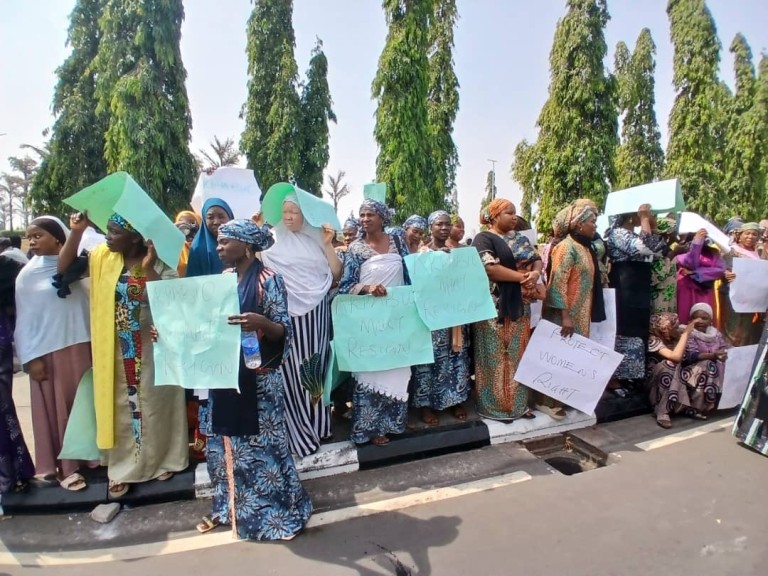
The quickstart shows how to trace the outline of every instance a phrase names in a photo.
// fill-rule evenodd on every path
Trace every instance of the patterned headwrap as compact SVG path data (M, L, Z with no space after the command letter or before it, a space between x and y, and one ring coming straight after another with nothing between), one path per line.
M669 330L676 328L679 324L679 316L675 313L662 313L660 314L655 314L651 316L650 325L650 334L662 340L667 336Z
M585 222L590 217L596 215L591 202L582 202L576 201L560 211L557 214L553 220L553 237L557 239L565 238L568 233L576 228L578 224Z
M392 215L389 209L384 203L368 198L370 199L365 199L361 205L360 210L366 209L371 210L378 214L381 218L384 226L388 226L390 224Z
M359 220L353 216L351 214L346 220L343 225L343 229L353 228L355 229L359 229Z
M438 210L433 212L429 215L427 223L430 228L437 219L443 217L448 217L450 220L450 215L447 211L443 210Z
M496 198L480 213L480 223L484 225L488 225L502 213L510 207L515 205L511 201L501 198Z
M723 229L724 233L728 235L738 230L744 224L743 220L739 217L734 217L729 219L725 225Z
M422 230L426 230L428 224L427 220L422 217L418 215L413 215L406 219L403 225L404 229L412 228L416 228Z
M749 222L747 223L743 223L738 230L739 232L752 231L759 232L760 227L759 227L758 223L754 222Z
M123 229L128 232L136 232L135 228L124 218L115 212L109 219L109 221L115 224Z
M260 252L269 249L274 243L274 239L269 229L264 226L259 226L251 220L243 219L236 219L228 222L220 226L218 232L218 237L241 241L254 247L256 251Z

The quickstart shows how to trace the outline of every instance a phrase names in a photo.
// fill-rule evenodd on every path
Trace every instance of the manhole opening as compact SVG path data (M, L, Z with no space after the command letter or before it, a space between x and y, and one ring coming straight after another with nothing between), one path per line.
M569 434L563 433L527 441L522 443L528 451L545 462L552 468L565 475L570 476L606 466L608 455L599 449Z

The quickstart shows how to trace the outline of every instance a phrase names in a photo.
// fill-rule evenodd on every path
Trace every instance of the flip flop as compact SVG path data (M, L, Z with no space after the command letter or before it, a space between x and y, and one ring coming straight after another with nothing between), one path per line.
M121 498L127 494L130 488L130 487L127 483L123 483L111 481L109 483L108 491L110 498L115 499Z
M559 407L554 408L552 407L541 405L536 405L537 410L546 414L555 420L563 420L567 415L563 408Z
M85 489L87 486L85 479L79 472L75 472L59 482L60 486L64 489L70 491L79 491Z
M171 479L174 475L174 473L169 471L162 474L156 478L156 480L163 482Z
M201 522L196 525L196 529L202 534L209 532L214 529L221 525L221 520L216 516L209 516L207 515L202 517Z

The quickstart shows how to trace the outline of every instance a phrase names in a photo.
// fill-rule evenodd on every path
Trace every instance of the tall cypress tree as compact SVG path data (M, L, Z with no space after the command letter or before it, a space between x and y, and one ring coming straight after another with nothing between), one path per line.
M761 204L757 199L765 194L764 181L761 177L761 165L764 153L764 136L761 129L760 114L756 107L755 96L757 84L751 50L743 34L737 34L730 47L730 51L734 56L734 65L736 84L735 94L730 103L729 118L724 159L725 172L723 178L723 186L727 203L723 205L717 215L718 220L725 220L734 213L750 220L764 217L760 212Z
M607 51L604 29L610 17L604 0L567 0L568 12L558 23L550 56L550 76L549 97L538 118L539 133L534 152L528 152L536 162L521 162L521 158L515 157L515 165L535 166L536 176L530 175L523 180L536 183L528 203L539 202L538 229L549 230L553 217L562 206L579 197L589 197L601 204L608 191L610 183L615 181L614 156L618 142L614 79L606 75L603 64Z
M435 187L432 166L432 150L428 117L429 66L428 61L429 38L428 27L432 9L432 0L383 0L388 30L385 46L380 56L378 70L372 85L372 96L378 101L374 134L379 150L377 160L377 180L388 183L388 204L396 209L396 219L401 220L411 214L426 214L445 205L445 193Z
M186 73L179 46L184 12L182 0L106 0L103 15L100 22L102 37L95 62L97 74L96 92L98 100L97 113L108 116L108 126L105 138L105 157L109 171L127 170L164 210L170 212L187 206L196 175L196 164L189 147L191 119L185 85Z
M622 42L617 46L616 59L616 74L619 98L619 111L624 114L622 129L622 141L616 153L616 188L623 189L653 181L659 178L663 170L664 154L661 144L661 137L655 114L655 61L654 57L656 50L650 31L646 28L641 31L633 53L630 57L627 48Z
M759 191L754 203L760 212L760 217L765 218L768 213L768 56L764 55L760 59L757 85L756 89L754 111L759 127L758 133L761 139L761 145L757 154L762 158L761 167L755 188Z
M300 135L301 139L300 166L296 179L301 188L322 198L323 174L329 159L329 121L336 123L337 119L332 107L332 101L328 81L328 61L322 49L322 41L318 38L310 60L306 83L304 85L301 98L301 122Z
M669 0L667 9L671 30L671 39L674 49L674 63L673 84L677 94L669 119L669 138L666 161L666 176L680 178L684 194L689 208L708 216L715 216L723 201L722 177L723 159L721 149L726 127L727 88L717 79L721 45L717 36L715 23L703 0Z
M453 139L453 127L459 108L459 83L454 70L453 52L454 42L454 29L458 16L455 0L434 0L434 9L429 26L430 44L428 106L428 119L433 151L434 184L438 191L442 191L447 201L451 199L455 188L456 171L459 164L457 149Z
M524 139L516 146L513 156L513 163L511 168L513 177L519 184L522 190L522 198L520 210L521 215L528 220L531 220L532 209L532 205L539 198L538 187L538 150L535 145L531 145L528 141Z
M104 155L104 135L107 129L106 115L96 116L95 75L92 63L97 53L101 36L99 25L104 0L78 0L71 14L67 42L71 49L70 54L56 72L58 78L53 97L53 112L56 117L53 127L47 156L43 158L40 168L34 180L29 199L35 212L63 216L67 209L61 200L105 176L107 170Z
M295 36L292 22L293 0L257 0L248 21L247 27L248 95L240 115L245 118L245 128L241 136L240 146L247 159L247 164L254 172L263 190L280 180L285 180L298 171L298 143L294 137L285 153L291 166L287 171L283 162L278 167L273 164L276 156L274 148L270 153L269 143L280 139L272 136L275 122L279 116L281 128L295 136L298 132L300 117L296 101L290 96L288 84L293 84L290 88L296 90L297 67L293 51L295 47ZM279 113L274 106L277 101L287 104L287 108Z

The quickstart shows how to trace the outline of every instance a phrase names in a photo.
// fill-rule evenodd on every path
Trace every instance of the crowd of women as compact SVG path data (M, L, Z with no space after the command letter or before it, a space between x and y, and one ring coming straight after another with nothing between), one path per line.
M110 498L119 499L136 483L167 479L189 466L189 424L194 429L193 454L205 455L214 490L213 509L197 527L202 533L227 523L241 539L290 539L304 528L313 506L299 479L293 458L314 454L332 432L332 409L311 393L307 382L321 382L330 363L331 299L337 294L376 298L410 281L402 257L416 252L476 249L487 273L496 318L432 332L434 364L352 374L351 387L336 390L334 411L351 419L351 441L384 445L409 427L409 406L414 407L425 426L437 426L445 410L461 421L469 418L466 403L473 388L477 414L501 421L535 418L537 411L559 420L566 416L565 406L516 382L514 376L531 335L531 304L542 301L542 317L561 326L562 334L589 337L591 324L607 319L603 288L616 289L617 349L624 357L605 394L623 396L639 389L650 396L658 425L668 428L675 413L702 419L717 405L728 347L755 343L761 335L763 316L735 313L728 298L732 258L762 258L758 224L730 222L734 246L726 253L708 240L705 231L679 238L674 217L656 218L648 205L614 219L603 237L597 230L598 207L590 200L578 200L557 213L547 244L536 247L522 229L528 227L509 200L495 199L479 215L483 231L464 243L464 222L442 210L407 218L401 227L391 227L392 212L382 203L368 198L344 224L341 243L330 226L314 227L305 219L295 194L285 197L279 224L264 226L258 215L249 220L235 219L225 200L208 198L199 214L185 210L175 220L187 239L176 269L160 261L150 239L143 238L123 216L114 213L106 227L106 242L86 252L79 249L89 223L86 213L73 215L68 226L53 216L36 217L27 230L31 261L1 255L0 324L0 492L25 490L29 480L77 491L86 488L85 467L107 466ZM259 335L262 365L253 371L241 360L238 391L196 389L186 396L182 387L154 386L153 343L164 336L154 328L145 283L172 278L226 273L236 273L241 313L221 320ZM97 443L102 455L98 461L63 460L58 457L79 382L92 368ZM14 348L30 379L35 461L33 465L16 417L11 393Z

